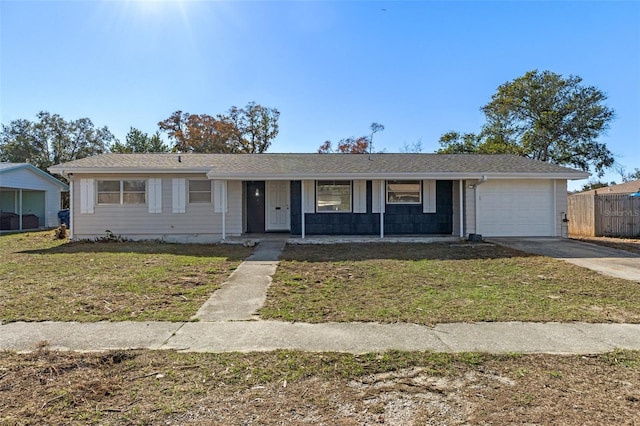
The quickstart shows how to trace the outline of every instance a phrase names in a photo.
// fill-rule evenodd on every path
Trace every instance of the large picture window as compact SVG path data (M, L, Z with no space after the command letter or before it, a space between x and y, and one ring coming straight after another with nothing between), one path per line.
M350 181L317 181L316 190L316 212L351 212L352 207L351 204L351 193L352 189Z
M211 203L212 197L211 184L211 180L189 180L188 183L189 199L189 203Z
M391 180L387 182L387 204L417 204L421 203L421 184L419 180Z
M97 204L145 204L146 200L146 180L99 180L97 183Z

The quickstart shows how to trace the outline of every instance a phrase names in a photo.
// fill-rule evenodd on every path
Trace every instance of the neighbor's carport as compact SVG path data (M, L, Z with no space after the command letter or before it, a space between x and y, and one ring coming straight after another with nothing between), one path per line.
M19 230L58 226L58 213L61 209L61 193L68 190L68 186L47 173L30 164L22 163L0 163L0 214L2 218L0 229L5 230Z

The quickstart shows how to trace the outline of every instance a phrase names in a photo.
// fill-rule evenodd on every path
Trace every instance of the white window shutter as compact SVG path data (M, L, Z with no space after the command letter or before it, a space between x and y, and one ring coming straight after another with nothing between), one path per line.
M305 199L304 202L304 211L307 213L315 213L315 181L311 180L305 180L301 182L304 186Z
M386 196L386 192L384 192L381 199L381 187L384 188L384 180L372 180L372 213L384 213L385 211L386 199L385 201Z
M366 180L353 180L353 213L367 213L366 196Z
M423 213L436 213L436 180L423 180Z
M80 214L94 214L95 194L95 186L94 179L80 179Z
M149 178L148 181L148 213L162 213L162 180L159 178Z
M186 213L186 179L182 178L174 178L172 181L172 213Z
M213 180L214 194L214 212L217 213L227 212L227 180Z

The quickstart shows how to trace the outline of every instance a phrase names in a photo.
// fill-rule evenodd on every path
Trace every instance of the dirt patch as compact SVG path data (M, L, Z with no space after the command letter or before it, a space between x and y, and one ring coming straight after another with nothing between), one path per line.
M626 238L598 237L593 237L571 236L571 238L577 240L613 248L623 250L640 255L640 239Z
M385 424L456 424L475 425L498 424L562 424L569 425L602 424L637 425L640 409L640 352L616 352L594 356L450 354L392 352L380 354L355 355L330 353L312 354L285 351L244 354L189 354L170 352L134 351L85 354L53 352L42 349L30 354L0 353L0 424L197 424L315 424L338 425Z

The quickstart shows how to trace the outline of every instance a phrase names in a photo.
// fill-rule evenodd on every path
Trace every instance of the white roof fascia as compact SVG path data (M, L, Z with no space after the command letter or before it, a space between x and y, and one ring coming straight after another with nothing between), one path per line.
M463 172L463 173L450 172L396 173L347 173L313 174L302 173L288 174L260 173L256 174L236 173L222 173L214 171L209 167L189 168L130 168L126 167L108 168L95 167L83 168L66 168L53 166L49 168L50 172L67 176L74 173L81 174L194 174L206 174L209 179L236 180L347 180L361 179L365 180L388 179L435 179L446 180L479 179L485 176L489 179L559 179L576 180L588 178L590 174L585 172L563 173L528 172L524 173Z
M120 167L116 168L98 168L94 167L90 168L63 168L55 166L51 166L48 170L53 173L65 175L76 174L166 174L199 173L197 174L207 173L210 169L210 167L196 168L150 168L148 169Z
M419 180L426 179L444 180L481 179L484 175L488 179L558 179L577 180L587 178L591 175L587 173L542 173L450 173L404 173L372 174L368 173L364 174L354 173L332 174L249 174L223 173L210 172L206 175L210 179L233 180L372 180L381 179L392 180L415 179Z

